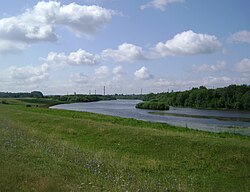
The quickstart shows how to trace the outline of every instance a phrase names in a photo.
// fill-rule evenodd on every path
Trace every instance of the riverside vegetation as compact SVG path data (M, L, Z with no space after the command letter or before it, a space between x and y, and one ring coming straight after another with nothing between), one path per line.
M47 106L52 105L64 103L83 102L91 102L105 100L111 100L116 98L114 96L106 95L108 96L98 95L86 95L82 94L66 95L58 95L44 96L42 92L38 91L34 91L30 93L16 93L4 92L0 92L0 100L3 104L7 104L8 102L4 99L7 98L18 98L19 101L23 101L28 103L47 104Z
M249 177L250 169L250 137L224 133L209 133L181 128L159 123L153 123L123 118L107 116L90 113L48 109L43 107L51 104L51 99L38 100L29 98L28 103L32 103L32 107L26 107L27 100L15 99L4 99L6 104L0 104L0 191L248 191L250 187Z
M202 85L198 88L193 88L190 90L179 92L175 92L163 93L153 94L153 93L142 96L143 101L151 101L165 103L166 105L178 107L189 107L193 108L214 109L218 109L241 110L250 110L250 85L232 85L222 88L212 89L208 89Z
M169 106L166 103L162 102L153 101L149 101L147 102L143 102L136 104L136 108L144 109L159 110L169 110Z

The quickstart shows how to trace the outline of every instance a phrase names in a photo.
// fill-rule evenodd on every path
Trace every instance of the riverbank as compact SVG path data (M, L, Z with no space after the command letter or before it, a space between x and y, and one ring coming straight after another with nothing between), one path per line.
M85 95L77 94L75 95L66 95L62 96L58 95L49 96L45 96L42 98L28 98L30 97L24 98L0 98L0 104L4 104L21 105L25 105L29 107L42 107L47 108L56 105L63 104L67 104L81 102L85 103L90 102L94 102L106 100L116 100L116 98L112 96L94 95Z
M212 89L208 89L202 85L198 88L193 88L190 90L175 92L160 93L154 94L152 93L144 96L143 99L145 101L150 101L163 102L170 106L181 107L185 107L205 109L239 110L246 111L250 110L250 85L229 85L228 87Z
M35 191L124 191L214 191L247 191L250 187L249 183L250 161L249 157L250 149L250 141L249 137L230 134L218 134L184 129L159 123L151 123L130 119L101 115L90 113L48 109L37 107L26 107L22 105L1 105L0 110L0 126L0 141L1 145L0 152L0 168L2 172L0 176L0 188L6 191L26 191L31 189Z
M198 118L207 119L214 119L222 121L235 121L250 122L250 118L238 117L229 117L217 116L213 116L197 115L193 115L185 114L175 113L159 112L149 112L150 114L166 116L184 117Z
M207 110L199 110L188 108L177 108L171 107L169 111L156 111L144 109L138 109L134 107L142 101L136 100L113 100L111 101L104 101L88 103L77 103L57 105L50 108L57 109L64 109L68 110L89 112L101 114L106 115L117 116L126 118L130 118L147 121L154 122L158 122L170 124L179 127L183 127L187 128L200 130L214 132L227 132L237 134L247 135L250 136L250 122L245 121L249 117L250 113L234 112L228 111L221 112L223 111ZM178 115L171 115L151 114L156 112L174 114ZM241 119L241 117L244 121L237 121ZM196 118L196 116L200 118Z

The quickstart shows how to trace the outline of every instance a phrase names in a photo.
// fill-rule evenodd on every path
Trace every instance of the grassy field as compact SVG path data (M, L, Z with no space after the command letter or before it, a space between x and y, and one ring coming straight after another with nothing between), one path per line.
M153 123L81 112L58 110L36 107L27 107L20 101L12 101L11 104L0 104L0 191L238 191L249 191L250 187L250 138L245 136L210 133L179 128L159 123Z
M44 107L46 108L53 105L61 104L64 102L55 99L47 98L20 98L16 99L8 98L0 98L0 105L1 103L4 104L19 105L23 105L27 106L27 105L35 107Z

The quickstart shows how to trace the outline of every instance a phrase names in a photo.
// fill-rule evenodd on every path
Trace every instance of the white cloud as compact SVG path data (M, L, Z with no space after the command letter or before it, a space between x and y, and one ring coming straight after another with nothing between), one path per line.
M153 76L154 75L150 74L149 70L145 67L144 66L139 69L140 70L135 71L134 75L136 80L148 80L153 78Z
M0 20L0 38L5 40L14 41L20 42L31 43L39 41L55 41L57 38L55 34L53 33L53 29L52 25L46 23L42 23L39 21L36 22L32 17L29 19L27 18L23 15L15 17L4 18Z
M249 73L250 71L250 59L246 58L245 58L240 61L241 62L236 63L235 67L237 71L244 73Z
M198 34L191 31L187 31L176 35L173 39L167 41L165 44L161 42L159 43L148 52L143 51L142 47L132 44L126 43L120 44L116 50L112 49L106 49L102 51L100 55L96 54L92 54L84 50L80 49L76 52L72 52L68 55L61 53L50 52L47 57L46 61L56 63L62 65L70 64L71 65L92 65L96 64L100 61L110 59L116 62L129 62L129 63L141 60L153 59L155 57L173 56L211 53L219 49L220 49L221 45L215 36L211 36L206 34Z
M51 63L58 66L75 65L75 66L86 65L96 65L99 61L99 56L97 55L92 54L84 50L80 49L75 52L72 52L68 54L70 55L65 55L65 53L60 53L50 52L45 60L47 61L45 62Z
M113 68L112 72L113 76L113 80L116 80L117 81L121 79L123 74L124 74L122 66L118 66L114 68Z
M110 10L97 6L84 6L73 3L67 5L63 5L59 2L53 1L46 2L42 1L36 4L33 8L26 10L23 14L16 16L0 19L0 49L1 53L11 52L12 50L17 51L21 51L33 43L44 41L52 42L57 41L58 38L55 32L54 28L60 26L68 28L72 32L76 35L79 36L83 35L87 36L91 36L97 32L105 26L111 20L113 15L116 14L114 11ZM6 49L4 46L5 44L10 44Z
M28 47L28 44L27 43L19 42L15 42L15 43L11 41L7 40L1 40L0 38L0 54L14 53L18 53L18 52L22 51Z
M48 78L48 71L49 67L48 64L45 63L39 66L29 66L19 67L13 66L9 68L9 76L10 78L18 81L18 83L34 83L39 82Z
M185 90L190 89L193 87L205 86L208 87L219 87L237 83L238 84L239 84L246 80L244 80L241 78L234 78L226 76L209 76L199 79L188 79L182 80L174 79L176 80L170 79L163 79L165 78L157 79L157 80L153 82L153 86L155 86L161 88L161 90L166 90L164 91L171 90Z
M206 54L212 53L220 49L221 48L221 44L217 39L215 36L210 35L206 34L194 33L193 31L189 30L190 31L185 31L174 36L174 38L165 42L166 43L160 42L152 49L152 50L154 54L162 56L170 56L185 55Z
M233 34L229 36L228 41L228 42L235 43L233 42L238 43L250 43L250 31L247 31L243 30L245 31L240 31Z
M206 64L198 65L194 65L193 67L193 71L196 72L213 72L222 71L226 69L226 62L224 61L220 61L215 64L213 65Z
M162 87L167 86L171 86L172 84L172 82L166 79L160 78L161 79L157 79L154 84L157 86Z
M95 88L96 89L98 93L102 93L104 84L108 88L106 89L110 89L110 85L112 87L116 86L121 89L123 87L127 85L122 85L120 84L122 79L121 79L124 73L122 67L123 66L116 66L112 71L106 66L101 66L97 68L96 68L94 72L94 75L90 73L88 74L80 72L71 74L69 80L69 85L70 85L78 90L83 91L83 90L88 91L92 89L92 94ZM71 89L73 88L68 88Z
M25 19L21 16L17 17L15 17L5 18L0 20L0 53L13 53L21 51L28 47L30 44L39 42L44 41L48 41L53 42L57 40L57 36L56 35L53 31L53 27L49 25L30 22Z
M146 58L143 51L141 47L132 44L126 43L122 43L124 44L119 45L117 50L110 49L106 49L102 51L102 57L105 59L111 59L117 62L133 62L137 60L141 60L146 59Z
M91 79L90 76L87 75L82 73L74 73L76 74L72 74L71 77L71 81L75 83L78 83L83 84L84 82L84 84L88 83Z
M115 13L114 11L110 10L98 6L92 5L94 6L84 6L78 5L74 3L72 3L66 6L62 6L60 9L59 17L57 20L58 24L60 24L67 27L76 34L79 35L91 35L95 33L104 27L112 18L112 17Z
M100 66L99 68L95 69L95 74L96 78L107 78L110 74L109 68L106 66Z
M197 82L193 80L181 80L175 79L177 80L173 80L161 78L159 79L157 79L154 83L155 86L159 87L172 88L170 89L176 88L180 88L181 86L181 88L185 87L185 88L189 87L194 86L198 83Z
M210 76L205 78L201 81L202 86L203 85L208 86L221 86L228 85L234 83L234 79L230 78L231 77L224 76L218 77Z
M140 8L143 10L146 8L150 8L151 7L159 9L162 11L164 11L166 6L169 4L173 3L177 3L184 2L184 0L153 0L149 2L148 3L141 6Z

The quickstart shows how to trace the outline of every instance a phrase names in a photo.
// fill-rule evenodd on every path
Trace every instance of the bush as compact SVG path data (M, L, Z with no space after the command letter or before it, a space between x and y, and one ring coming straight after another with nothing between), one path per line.
M30 97L35 98L43 98L44 97L42 92L38 91L34 91L30 93Z
M137 104L136 107L137 108L144 109L159 110L169 110L169 107L166 103L162 102L155 102L149 101L151 102L142 102Z

